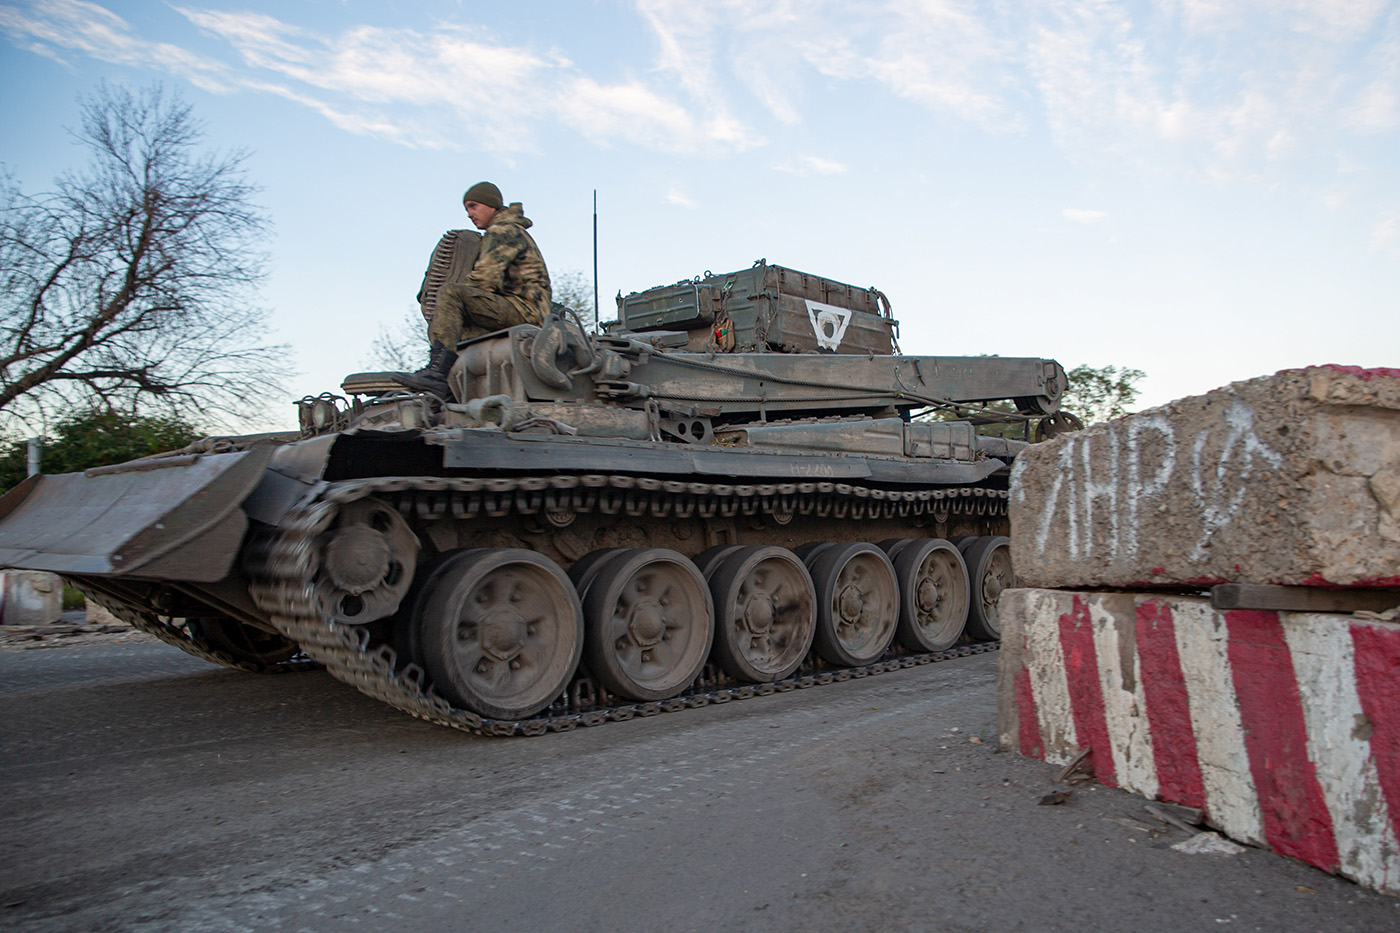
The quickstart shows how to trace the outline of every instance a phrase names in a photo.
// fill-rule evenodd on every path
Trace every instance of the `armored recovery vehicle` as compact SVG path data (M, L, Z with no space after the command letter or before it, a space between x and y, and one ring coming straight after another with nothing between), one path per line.
M485 735L529 735L831 682L996 646L996 596L1012 580L1005 515L1009 467L1026 441L977 435L975 422L1000 418L1057 431L1065 373L1052 359L905 356L898 353L895 321L883 294L759 262L753 268L618 297L619 318L598 334L558 307L540 326L522 325L463 344L449 377L451 400L404 390L386 373L348 376L341 392L301 400L297 433L205 440L175 453L76 474L32 477L0 499L0 565L55 571L130 623L206 660L271 673L318 662L336 677L412 715ZM986 405L1014 401L1015 412L997 414ZM923 420L928 412L952 413L964 420Z

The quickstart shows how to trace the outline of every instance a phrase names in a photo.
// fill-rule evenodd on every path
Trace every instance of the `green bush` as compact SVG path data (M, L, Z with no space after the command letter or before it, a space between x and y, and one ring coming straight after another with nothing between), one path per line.
M64 585L62 593L62 609L66 611L79 610L84 609L86 604L84 595L78 590L68 585Z
M93 467L125 462L149 455L183 447L202 436L193 427L179 419L133 415L119 412L94 410L74 413L52 425L52 436L44 439L41 458L41 471L50 474L81 471ZM27 477L27 440L13 440L0 447L0 488L8 490Z

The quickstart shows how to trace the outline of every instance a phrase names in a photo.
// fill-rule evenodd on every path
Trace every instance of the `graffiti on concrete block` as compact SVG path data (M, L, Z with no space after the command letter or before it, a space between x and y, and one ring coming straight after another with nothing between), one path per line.
M1252 408L1233 398L1225 419L1227 435L1218 455L1212 457L1206 454L1210 431L1203 430L1197 434L1193 445L1191 483L1203 524L1202 530L1192 555L1193 560L1204 556L1207 543L1215 531L1230 523L1243 501L1252 475L1261 461L1271 468L1277 468L1282 462L1282 456L1261 442L1254 431L1254 413Z
M1192 559L1204 557L1212 535L1229 524L1238 513L1257 472L1278 467L1284 458L1258 438L1254 428L1254 410L1235 397L1220 420L1197 431L1193 437L1179 438L1177 426L1164 414L1148 413L1065 438L1057 454L1055 475L1042 498L1031 538L1039 554L1052 547L1066 553L1071 559L1132 560L1138 553L1140 527L1154 511L1189 507L1194 514L1172 517L1199 525ZM1024 485L1017 479L1025 464L1018 463L1012 479L1018 501L1025 502Z

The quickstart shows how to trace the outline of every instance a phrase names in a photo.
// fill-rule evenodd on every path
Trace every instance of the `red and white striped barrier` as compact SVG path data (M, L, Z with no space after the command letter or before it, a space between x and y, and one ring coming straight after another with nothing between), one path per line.
M1400 892L1400 624L1360 621L1349 615L1213 609L1205 598L1019 588L1005 592L999 610L1004 625L999 716L1002 747L1061 764L1089 746L1097 780L1152 798L1203 808L1214 826L1237 840L1262 845L1389 894Z

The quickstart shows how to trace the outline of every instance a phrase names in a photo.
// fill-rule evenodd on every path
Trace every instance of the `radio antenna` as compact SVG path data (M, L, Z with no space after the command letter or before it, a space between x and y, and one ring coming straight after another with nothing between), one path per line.
M594 188L593 195L593 315L593 332L597 333L599 321L598 276L598 237L597 192Z

